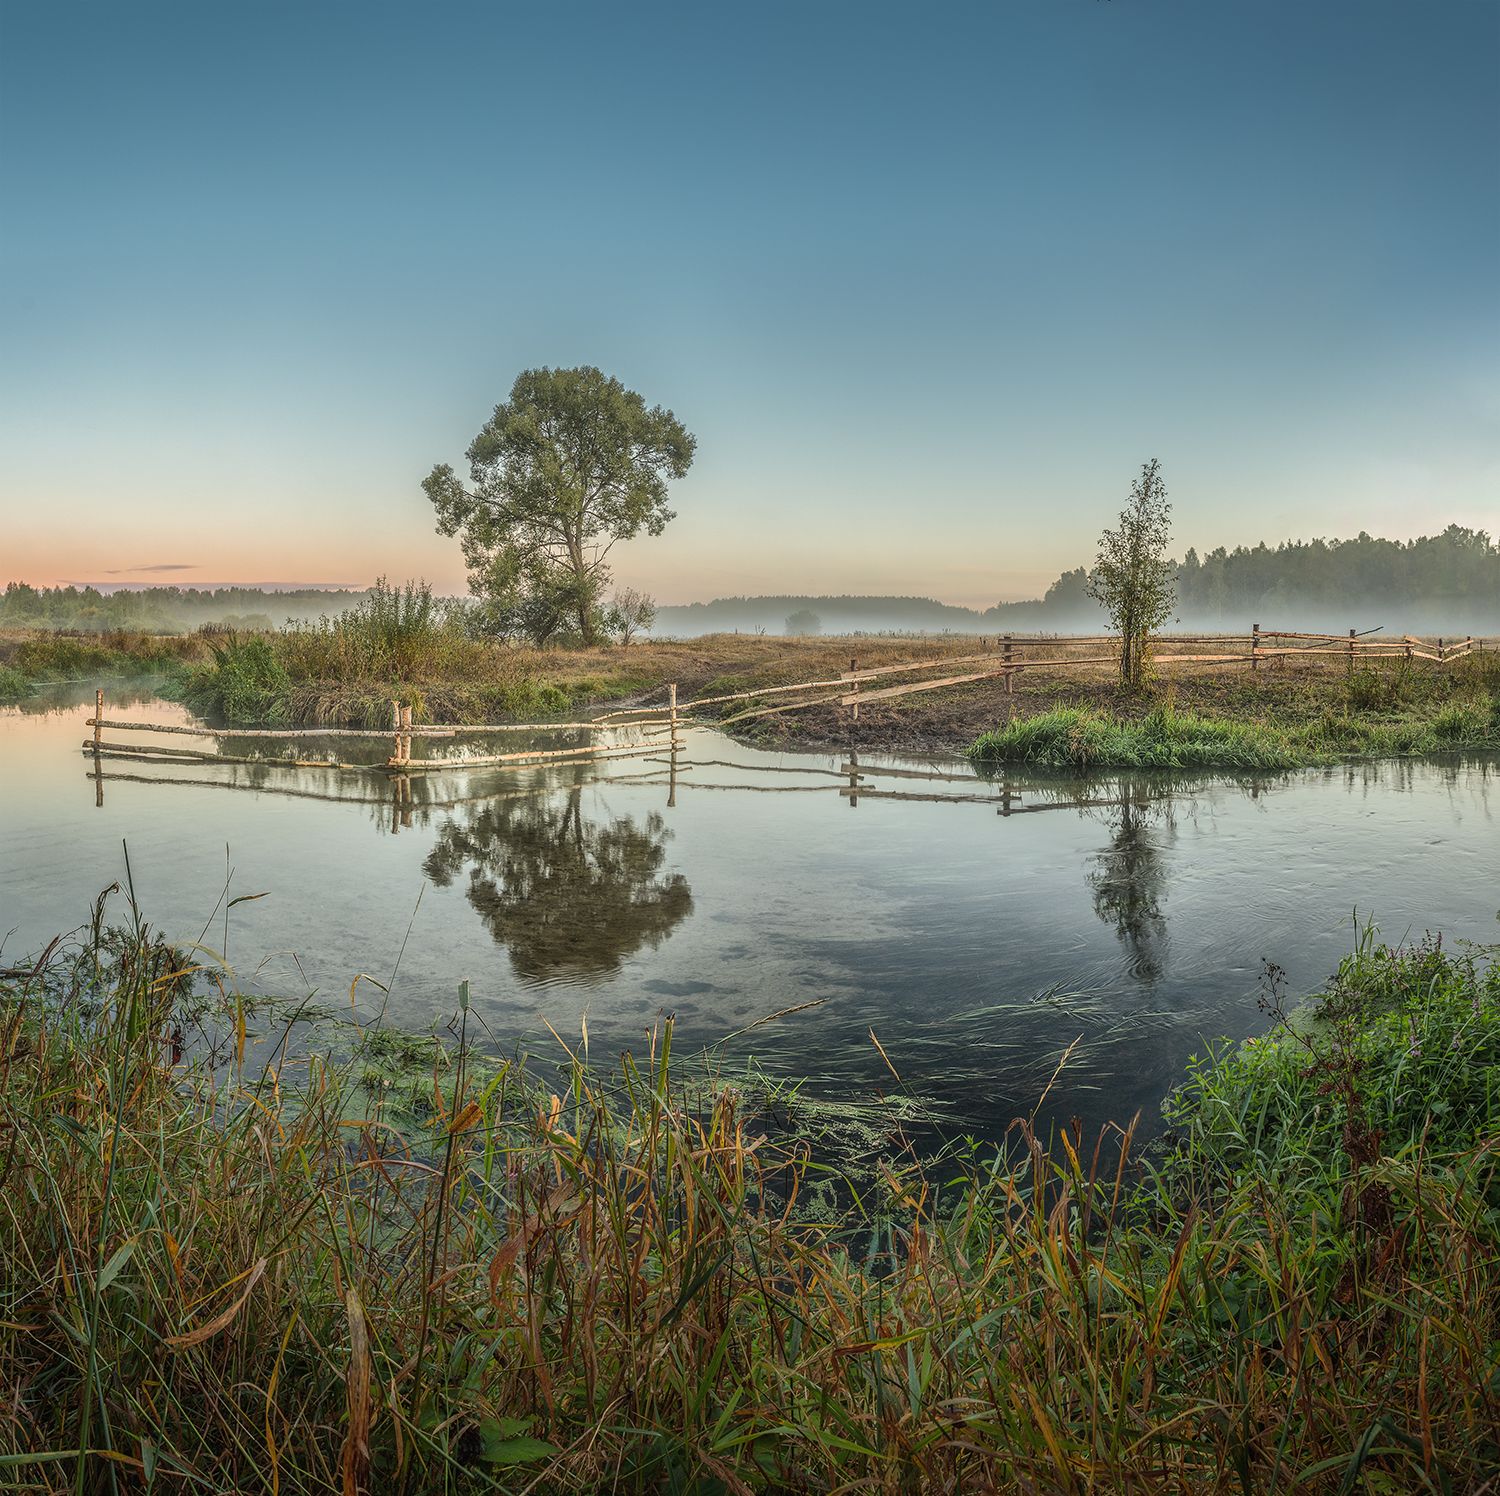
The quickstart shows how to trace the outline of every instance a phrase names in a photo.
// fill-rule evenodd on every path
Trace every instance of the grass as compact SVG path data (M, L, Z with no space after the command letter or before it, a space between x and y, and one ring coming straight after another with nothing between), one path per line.
M184 661L199 657L207 651L200 636L168 637L119 630L100 633L78 634L33 631L0 635L0 702L18 701L31 694L37 686L64 682L89 682L124 676L167 675L181 668Z
M1500 655L1459 662L1452 677L1418 678L1411 671L1364 671L1337 683L1323 682L1322 708L1278 717L1238 715L1232 704L1223 712L1178 711L1175 689L1136 704L1136 714L1081 705L1056 706L983 733L968 746L968 755L978 764L1019 764L1046 770L1086 772L1109 769L1186 769L1272 771L1326 763L1348 756L1379 757L1500 749Z
M1263 727L1159 709L1138 722L1125 721L1083 708L1064 707L1023 719L981 736L967 751L977 763L1018 763L1039 769L1085 771L1109 768L1155 769L1282 770L1302 762L1283 735Z
M0 980L0 1467L12 1489L33 1491L1078 1492L1475 1491L1500 1460L1500 1390L1492 1352L1500 1331L1500 976L1478 956L1360 944L1309 1019L1197 1065L1169 1105L1178 1143L1138 1169L1124 1128L1092 1144L1070 1133L1048 1145L1020 1123L1009 1144L925 1159L895 1145L874 1165L878 1181L830 1213L802 1209L820 1163L755 1112L751 1098L671 1059L671 1029L611 1071L476 1062L462 996L451 1049L435 1052L417 1116L363 1085L392 1041L298 1062L277 1034L246 1044L246 1008L216 969L194 974L138 921L111 936L100 905L83 940ZM223 1028L193 1035L205 976L223 989Z

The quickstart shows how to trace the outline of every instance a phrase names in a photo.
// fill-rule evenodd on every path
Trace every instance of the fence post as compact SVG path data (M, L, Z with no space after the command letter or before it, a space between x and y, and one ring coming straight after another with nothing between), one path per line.
M1012 636L1007 633L1003 638L1003 663L1005 667L1004 678L1006 695L1014 694L1014 675L1011 667L1013 656L1013 645Z
M849 792L847 797L850 809L857 809L858 803L858 797L859 779L857 751L851 746L849 753L850 762L848 766L849 776Z
M857 722L859 715L859 704L857 699L859 692L859 681L855 679L852 686L852 694L856 697L851 706L851 722ZM857 657L851 656L849 666L851 677L857 673Z
M668 808L676 808L678 762L678 756L680 744L677 699L677 685L674 681L668 687L669 721L669 787Z
M1348 655L1347 670L1347 675L1352 678L1354 667L1356 630L1351 627L1348 631L1349 642L1347 648Z
M93 732L93 763L96 787L96 808L103 806L103 787L102 764L100 753L102 733L101 721L103 712L103 688L96 688L96 703L95 722Z
M1259 650L1260 626L1257 622L1252 625L1251 644L1251 662L1252 670L1259 670Z
M400 735L401 719L401 710L399 702L393 699L391 703L392 710L393 738L392 754L389 763L393 765L399 763L401 755L401 739Z
M413 709L408 705L402 705L401 710L401 741L400 758L403 765L409 762L411 755L411 733Z
M1441 663L1445 662L1445 652L1443 636L1438 636L1437 643L1437 651L1439 662Z

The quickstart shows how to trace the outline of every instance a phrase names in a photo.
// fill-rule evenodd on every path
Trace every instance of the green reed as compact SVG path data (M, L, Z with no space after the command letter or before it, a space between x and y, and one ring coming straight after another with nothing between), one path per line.
M1221 1491L1472 1490L1497 1464L1500 1397L1492 1351L1500 1332L1500 1219L1494 1206L1500 1129L1500 976L1479 955L1362 945L1320 1001L1256 1044L1196 1064L1168 1107L1176 1142L1137 1159L1129 1124L1089 1141L1069 1129L1047 1143L1022 1121L1005 1143L925 1158L898 1137L869 1165L874 1184L804 1211L823 1164L739 1089L673 1057L671 1024L607 1070L568 1055L560 1068L435 1048L419 1090L370 1085L369 1035L328 1054L305 1054L254 1014L211 957L174 951L140 923L111 933L100 908L81 941L0 976L0 1466L11 1489L38 1491Z

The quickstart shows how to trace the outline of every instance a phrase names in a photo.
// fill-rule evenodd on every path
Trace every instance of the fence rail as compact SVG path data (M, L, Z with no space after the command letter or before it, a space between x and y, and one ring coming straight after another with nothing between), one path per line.
M252 728L143 722L104 716L103 689L96 691L95 714L84 723L94 731L82 748L95 757L175 764L257 764L358 773L417 773L458 768L556 766L669 752L675 762L684 745L680 734L684 721L707 708L739 707L709 720L720 726L832 704L857 723L860 707L936 690L997 680L1012 694L1016 675L1028 671L1089 669L1118 663L1118 640L1112 636L1027 636L997 635L992 646L975 652L863 667L851 656L848 670L816 680L766 685L679 700L676 682L663 687L664 700L612 710L581 721L460 725L415 723L412 707L393 700L390 728ZM1157 667L1199 664L1248 664L1252 671L1295 663L1342 663L1351 673L1357 663L1394 659L1447 665L1478 651L1495 650L1500 640L1470 636L1386 636L1373 629L1336 634L1262 628L1258 622L1245 634L1161 635L1150 642ZM104 740L105 730L229 740L358 739L392 743L385 763L351 763L332 758L280 758ZM413 757L413 742L513 734L547 735L565 732L588 733L590 742L561 747L530 746L512 751L452 757ZM868 689L868 683L902 676L916 678ZM1202 645L1234 646L1213 653L1190 649ZM1109 652L1067 653L1110 644ZM980 667L953 674L955 667Z

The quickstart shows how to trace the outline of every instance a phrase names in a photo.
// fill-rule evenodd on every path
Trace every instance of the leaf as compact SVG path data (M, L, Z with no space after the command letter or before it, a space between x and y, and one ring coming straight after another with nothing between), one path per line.
M447 1130L451 1134L455 1134L465 1131L483 1116L483 1107L477 1102L471 1101L453 1118Z
M503 1419L486 1419L479 1424L478 1430L482 1443L481 1458L490 1464L511 1465L540 1461L558 1453L557 1447L544 1440L525 1434L511 1433L518 1425L517 1420Z
M100 1271L97 1282L97 1292L103 1293L114 1280L133 1254L137 1239L133 1237L115 1251Z
M239 1297L215 1318L197 1329L175 1336L165 1337L165 1343L175 1350L190 1348L210 1338L224 1329L233 1321L266 1270L269 1260L261 1256L248 1273L248 1280Z

